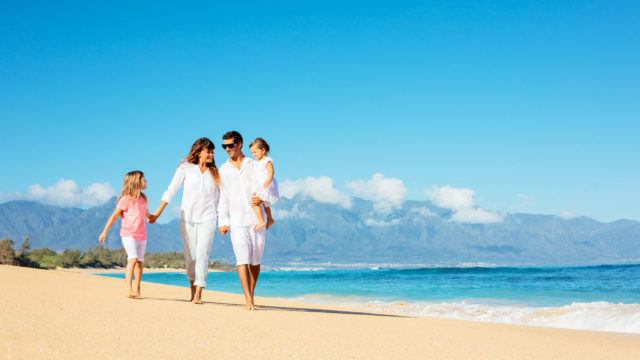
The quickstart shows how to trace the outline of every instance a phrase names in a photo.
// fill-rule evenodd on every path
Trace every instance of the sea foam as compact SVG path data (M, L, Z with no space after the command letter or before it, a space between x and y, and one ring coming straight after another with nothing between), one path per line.
M606 302L578 302L563 306L553 307L533 307L521 305L495 305L469 301L440 302L391 301L369 300L351 297L338 297L319 295L300 297L300 300L348 307L361 310L374 311L407 316L433 317L536 326L572 329L640 334L640 304L617 304Z

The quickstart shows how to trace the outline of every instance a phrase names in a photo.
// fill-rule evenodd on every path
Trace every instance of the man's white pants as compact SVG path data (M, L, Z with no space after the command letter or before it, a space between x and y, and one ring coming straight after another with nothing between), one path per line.
M237 265L244 265L248 264L253 265L260 265L264 251L266 230L263 228L256 232L253 226L246 227L230 227L230 236L236 260Z
M180 228L184 243L184 251L187 276L190 281L194 281L194 286L206 287L206 283L208 272L209 257L214 237L215 225L215 221L209 221L198 223L188 222L182 221Z

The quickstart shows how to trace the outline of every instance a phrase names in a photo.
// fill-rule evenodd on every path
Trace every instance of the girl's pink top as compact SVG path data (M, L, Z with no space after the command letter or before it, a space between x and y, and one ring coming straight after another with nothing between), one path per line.
M116 207L122 210L123 214L120 233L120 237L131 237L138 241L146 240L146 217L147 201L142 197L136 199L129 196L123 196L118 201Z

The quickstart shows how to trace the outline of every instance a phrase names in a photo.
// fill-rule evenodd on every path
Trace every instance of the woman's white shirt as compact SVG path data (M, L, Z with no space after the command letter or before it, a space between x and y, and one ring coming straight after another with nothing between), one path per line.
M215 221L217 218L217 210L220 192L218 187L214 182L211 173L207 170L203 173L198 165L185 162L178 166L176 172L167 189L162 196L162 201L169 203L181 187L183 187L183 192L180 213L181 219L188 222L196 222Z

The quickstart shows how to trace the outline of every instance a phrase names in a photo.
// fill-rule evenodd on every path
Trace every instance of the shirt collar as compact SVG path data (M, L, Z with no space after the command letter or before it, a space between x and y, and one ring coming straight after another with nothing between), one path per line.
M246 156L245 156L242 163L240 168L239 171L242 171L251 160L252 162L252 159ZM228 160L224 163L223 163L222 167L227 167L238 170L236 167L231 164L230 163L230 159L226 159Z

